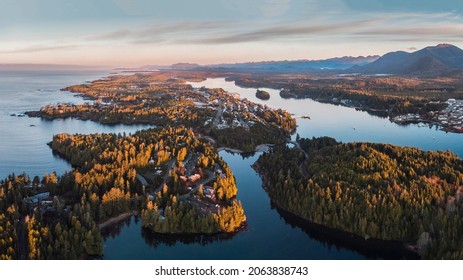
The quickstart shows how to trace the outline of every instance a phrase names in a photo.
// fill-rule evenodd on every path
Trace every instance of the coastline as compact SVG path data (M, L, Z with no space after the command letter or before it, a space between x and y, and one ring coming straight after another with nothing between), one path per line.
M463 134L463 129L460 129L450 125L445 125L435 120L429 119L409 120L398 121L393 118L389 120L393 123L404 126L411 124L416 125L420 124L420 123L429 125L433 126L437 126L439 130L446 132L456 133L459 134Z
M266 143L265 144L261 144L256 146L253 152L252 150L251 153L254 152L263 152L267 151L275 145L276 144ZM225 151L233 153L241 153L239 154L245 153L249 153L238 149L235 149L227 147L221 147L217 148L217 150L218 152L223 151Z
M354 243L378 243L374 246L385 247L385 243L392 244L401 244L404 250L412 254L416 254L417 256L421 258L416 246L397 240L391 240L372 238L367 239L354 233L349 232L341 229L333 228L327 226L322 224L315 223L308 219L283 207L271 197L269 196L271 203L278 209L300 220L305 222L308 227L312 228L316 227L318 230L328 234L328 235L343 236L350 240ZM262 179L262 186L264 190L268 193L268 186L270 182L260 169L256 161L252 166L252 167L259 175Z
M111 218L106 221L99 224L98 223L98 227L100 231L104 229L114 225L122 221L126 220L132 216L138 216L138 211L131 211L119 215L115 217Z
M148 230L152 233L160 236L169 237L181 237L202 236L210 236L208 237L219 235L230 235L232 236L240 232L246 231L247 229L247 221L243 221L241 224L232 231L220 231L208 233L204 232L159 232L155 231L150 228L144 227L142 225L142 228Z
M369 253L375 255L387 255L386 259L396 260L405 259L416 259L420 260L421 256L415 248L415 246L407 244L401 241L393 240L387 240L372 238L366 239L358 235L342 230L325 226L325 225L312 222L290 211L288 211L278 205L271 199L271 204L284 219L291 224L295 224L294 226L300 227L304 231L320 240L328 240L325 242L338 242L342 244L342 246L350 248L353 250L358 250L364 252L361 254Z
M230 148L228 147L219 147L218 149L217 147L217 152L224 151L225 151L233 153L245 153L242 150Z

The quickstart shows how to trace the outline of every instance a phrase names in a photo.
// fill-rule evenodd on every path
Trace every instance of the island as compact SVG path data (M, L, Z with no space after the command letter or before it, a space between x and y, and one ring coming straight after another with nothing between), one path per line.
M430 152L417 149L384 144L362 143L341 143L329 137L308 139L299 139L291 144L275 146L271 152L265 153L256 162L255 167L263 176L264 186L274 204L278 207L308 221L369 239L401 241L411 250L416 251L423 259L461 259L463 255L463 238L459 233L463 225L463 160L450 152Z
M266 91L261 90L257 90L256 93L256 97L262 100L269 100L270 98L270 94Z

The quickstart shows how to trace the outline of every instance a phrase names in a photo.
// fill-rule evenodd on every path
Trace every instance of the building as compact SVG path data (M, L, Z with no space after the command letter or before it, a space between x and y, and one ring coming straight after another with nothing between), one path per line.
M195 174L188 177L188 178L191 182L195 182L197 180L201 178L201 175L199 174Z
M40 193L28 198L28 202L30 206L37 206L43 203L42 202L42 201L49 200L50 196L50 192L43 192L45 193Z
M206 186L204 189L204 196L212 200L215 200L216 199L215 190L211 187L210 186Z

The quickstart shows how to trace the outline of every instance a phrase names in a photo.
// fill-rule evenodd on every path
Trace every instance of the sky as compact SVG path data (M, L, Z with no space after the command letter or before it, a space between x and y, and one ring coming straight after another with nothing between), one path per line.
M208 64L276 60L319 59L344 56L379 55L398 50L412 51L428 46L446 42L463 48L463 1L459 0L237 0L34 0L0 0L0 63L69 64L120 67L133 67L145 65L163 65L181 62Z

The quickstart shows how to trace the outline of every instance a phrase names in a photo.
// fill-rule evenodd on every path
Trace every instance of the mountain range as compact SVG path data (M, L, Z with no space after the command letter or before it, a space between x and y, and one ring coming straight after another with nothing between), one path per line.
M350 69L350 72L356 72L364 74L389 74L396 75L433 76L446 75L456 73L463 71L463 50L453 45L447 44L438 44L440 45L427 47L411 53L400 51L388 53L379 58L373 62L362 66L355 66Z
M358 66L362 66L377 60L380 56L354 57L344 56L346 57L340 57L321 60L306 60L284 61L275 61L253 62L230 64L221 64L206 66L208 68L212 68L239 71L269 71L292 72L301 72L313 70L345 70L357 65Z
M165 69L188 70L223 71L246 72L309 74L362 74L369 75L382 74L410 76L442 76L463 73L463 50L453 45L447 44L438 44L440 45L427 47L410 53L403 51L390 52L382 56L341 57L322 60L269 61L259 62L253 62L230 64L219 64L202 66L197 64L179 63Z

